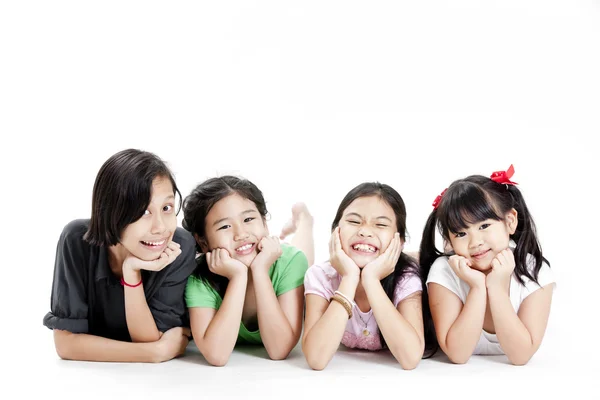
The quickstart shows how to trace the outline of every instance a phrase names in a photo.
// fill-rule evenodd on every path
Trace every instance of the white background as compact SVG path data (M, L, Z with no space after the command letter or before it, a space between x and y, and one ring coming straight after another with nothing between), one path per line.
M2 190L1 200L2 270L2 350L8 375L1 390L75 397L163 396L167 395L275 397L298 394L330 398L350 395L425 395L514 398L552 394L574 395L597 388L598 268L598 145L591 142L600 130L600 2L571 0L434 1L318 1L139 2L109 1L3 2L0 6L0 114ZM525 368L508 366L504 357L474 358L465 366L448 365L442 360L425 360L412 372L403 372L387 355L340 353L321 374L309 370L298 347L287 362L268 362L261 351L236 351L226 368L209 368L192 347L187 358L159 365L76 363L57 360L50 331L41 324L49 305L55 245L64 224L75 218L89 218L93 182L100 165L112 154L130 146L154 152L170 164L184 197L202 179L231 172L251 179L263 190L271 216L271 232L278 233L295 201L305 201L314 216L317 260L326 259L330 223L344 194L358 183L374 179L394 186L404 198L408 212L409 250L416 250L433 200L452 180L474 173L486 175L514 164L518 181L538 227L542 247L558 280L549 327L540 351Z

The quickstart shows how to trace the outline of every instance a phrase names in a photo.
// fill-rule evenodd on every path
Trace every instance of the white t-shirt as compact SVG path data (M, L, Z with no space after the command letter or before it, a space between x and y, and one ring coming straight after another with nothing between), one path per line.
M459 278L449 265L448 257L444 256L436 259L431 268L426 281L427 286L431 282L439 284L456 294L464 304L470 289L470 286ZM518 312L520 306L527 296L544 286L551 283L555 284L555 279L549 266L544 261L538 275L538 279L539 285L524 276L525 285L522 285L517 279L514 273L511 277L509 293L510 300L515 312ZM500 355L504 353L495 334L491 334L483 330L473 354L492 355ZM533 270L533 264L535 261L532 256L528 256L528 265L531 273Z

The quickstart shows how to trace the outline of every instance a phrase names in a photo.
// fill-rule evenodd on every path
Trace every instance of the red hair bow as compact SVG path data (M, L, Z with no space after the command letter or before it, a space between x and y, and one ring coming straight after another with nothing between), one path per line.
M446 191L447 189L447 188L443 190L440 195L437 196L432 204L435 210L436 209L438 208L439 204L441 201L442 197Z
M511 164L507 171L499 171L493 172L491 176L490 175L490 179L498 183L503 184L512 185L516 185L517 183L510 180L510 179L514 174L514 168L512 164Z

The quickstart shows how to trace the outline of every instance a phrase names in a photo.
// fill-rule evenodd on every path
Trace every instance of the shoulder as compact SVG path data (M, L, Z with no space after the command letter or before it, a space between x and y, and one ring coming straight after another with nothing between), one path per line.
M469 289L469 285L460 280L460 279L452 269L449 263L447 256L441 256L436 259L433 264L426 279L426 284L435 283L444 287L458 296L464 303Z
M449 257L445 256L440 256L435 260L430 269L427 279L428 282L430 279L439 275L456 275L450 266L449 261Z
M177 243L181 246L182 252L183 254L187 251L195 251L195 240L191 233L181 227L177 227L173 236L173 241Z
M75 219L66 224L63 228L61 235L62 237L72 239L79 239L83 240L84 235L88 229L90 221L89 219Z
M196 258L196 249L194 237L189 232L179 226L175 232L172 240L180 245L181 253L176 259L173 264L173 268L170 268L169 273L176 275L178 280L180 280L189 275L194 271L197 265Z
M279 257L278 261L285 262L283 263L289 262L297 258L307 261L306 257L303 252L294 246L288 244L282 243L281 246L282 251L282 255Z
M64 226L60 236L59 243L59 247L73 249L81 249L90 247L89 243L84 240L84 236L88 229L90 220L88 219L77 219L71 221Z
M331 297L341 282L341 278L337 272L329 262L324 262L320 263L317 263L311 266L307 271L305 275L304 282L307 293L323 294L324 291L330 296L323 296L326 297Z
M533 281L524 275L520 275L525 284L523 287L523 292L527 295L539 288L555 282L555 278L553 272L548 264L544 261L542 261L542 264L538 273L537 279L538 283ZM535 259L531 254L528 254L527 259L527 264L528 272L534 277Z

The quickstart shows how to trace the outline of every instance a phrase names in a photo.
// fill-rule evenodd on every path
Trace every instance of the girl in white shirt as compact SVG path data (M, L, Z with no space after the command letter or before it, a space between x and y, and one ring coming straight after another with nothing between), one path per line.
M494 172L490 177L475 175L455 181L435 199L432 212L425 226L420 248L420 266L426 279L428 299L439 345L453 363L467 363L472 354L505 354L514 365L525 365L539 348L546 329L550 310L554 281L548 262L544 257L536 234L535 224L522 195L515 182L510 181L515 169L511 166L507 171ZM439 251L435 245L436 227L447 245L446 252Z

